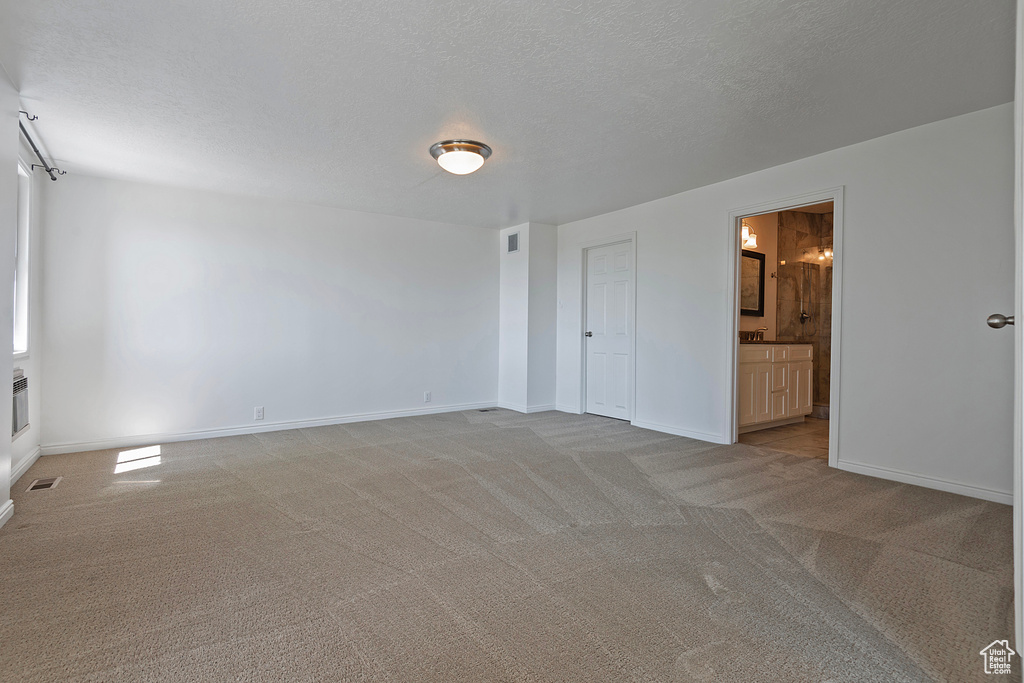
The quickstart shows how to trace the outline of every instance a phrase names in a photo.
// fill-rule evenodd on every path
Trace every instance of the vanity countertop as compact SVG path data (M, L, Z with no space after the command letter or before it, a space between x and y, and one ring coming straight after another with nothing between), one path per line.
M808 345L813 342L786 341L770 340L739 340L741 345L785 345Z

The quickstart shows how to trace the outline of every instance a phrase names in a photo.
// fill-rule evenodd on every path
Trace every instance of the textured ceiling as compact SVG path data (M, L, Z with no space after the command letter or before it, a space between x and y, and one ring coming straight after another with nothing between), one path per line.
M620 208L936 120L1013 100L1014 0L634 0L347 1L323 0L0 0L0 60L19 89L46 147L68 171L275 197L366 211L492 227L535 221L558 224ZM492 159L474 176L457 177L442 173L426 151L432 142L453 136L480 139L495 149Z

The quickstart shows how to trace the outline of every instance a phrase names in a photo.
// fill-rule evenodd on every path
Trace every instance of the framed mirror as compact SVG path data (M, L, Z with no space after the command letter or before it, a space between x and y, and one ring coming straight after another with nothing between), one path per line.
M765 269L765 255L754 251L742 250L740 278L740 315L764 317L764 309Z

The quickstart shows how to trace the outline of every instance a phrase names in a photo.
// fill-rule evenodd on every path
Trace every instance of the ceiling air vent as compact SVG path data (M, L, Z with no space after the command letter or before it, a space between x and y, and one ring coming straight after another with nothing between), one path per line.
M519 232L508 235L507 253L513 253L519 251Z

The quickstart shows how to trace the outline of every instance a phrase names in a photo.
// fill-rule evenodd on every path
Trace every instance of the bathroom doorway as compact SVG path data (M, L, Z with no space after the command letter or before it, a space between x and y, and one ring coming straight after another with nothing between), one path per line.
M737 350L735 358L736 398L735 441L803 457L824 459L836 467L837 428L831 421L836 417L833 402L833 337L833 310L837 244L835 222L837 200L833 199L736 215L737 245Z

